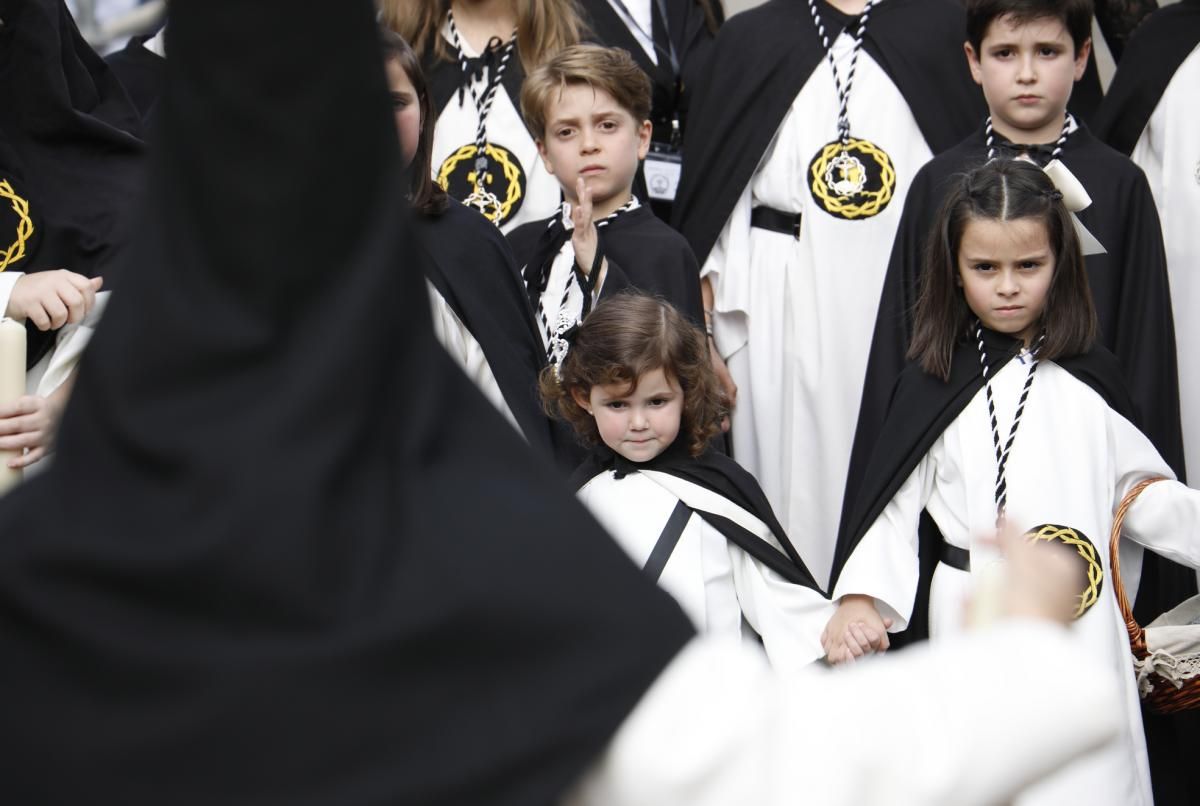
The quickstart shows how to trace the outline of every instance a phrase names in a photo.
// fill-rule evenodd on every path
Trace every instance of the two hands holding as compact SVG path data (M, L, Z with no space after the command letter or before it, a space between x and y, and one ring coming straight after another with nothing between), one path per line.
M8 318L29 320L41 331L56 330L66 325L82 322L94 306L97 294L102 286L102 278L90 278L64 269L23 275L15 283L5 313ZM19 452L5 464L11 468L24 468L40 460L50 451L72 383L70 379L48 396L25 395L13 401L0 403L0 451Z
M1079 570L1069 551L1058 545L1031 542L1014 530L1004 534L996 541L1004 555L1004 563L992 567L993 573L984 575L988 584L976 584L972 601L966 602L966 620L969 627L984 627L993 617L1024 618L1054 621L1065 625L1071 621L1076 610ZM841 597L836 611L821 635L821 642L828 662L833 665L851 663L864 656L885 651L890 647L887 631L892 625L892 619L880 617L873 597L851 594Z

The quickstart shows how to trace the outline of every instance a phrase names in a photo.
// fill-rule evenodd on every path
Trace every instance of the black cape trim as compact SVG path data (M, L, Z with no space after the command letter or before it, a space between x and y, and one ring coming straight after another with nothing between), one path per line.
M1130 39L1119 67L1101 106L1093 127L1097 136L1127 156L1132 152L1176 71L1200 43L1200 0L1183 0L1178 3L1159 9L1146 18Z

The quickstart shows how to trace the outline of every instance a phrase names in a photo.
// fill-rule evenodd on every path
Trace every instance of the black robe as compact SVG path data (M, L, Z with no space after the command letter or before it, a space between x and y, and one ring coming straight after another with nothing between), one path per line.
M49 470L0 500L0 749L5 797L12 803L229 804L555 804L606 747L614 732L694 631L670 596L649 583L455 367L433 338L420 256L407 248L404 176L379 52L374 5L366 0L172 0L168 86L157 111L150 198L122 284L86 354L60 430L58 457Z
M1134 402L1134 416L1128 418L1144 431L1181 479L1184 473L1174 331L1163 244L1156 208L1144 174L1131 162L1100 142L1083 125L1066 140L1060 159L1086 188L1094 203L1078 217L1106 248L1108 253L1086 257L1089 281L1100 324L1100 342L1118 357ZM987 153L983 128L952 149L934 158L920 170L907 197L885 280L871 348L843 506L843 516L853 509L874 444L881 438L894 385L904 367L927 237L948 187L962 173L985 162Z
M675 231L656 217L645 205L623 213L598 229L600 248L608 262L608 270L600 298L606 298L628 288L633 288L658 296L671 304L699 327L704 320L697 262L687 242ZM519 268L525 274L527 266L540 267L558 252L548 252L543 236L552 218L523 225L507 235Z
M683 440L677 439L670 447L649 461L639 463L631 462L604 445L594 448L571 476L570 484L576 491L601 472L616 471L618 477L643 470L663 472L699 486L725 498L753 515L767 526L784 551L778 549L737 524L719 515L699 510L693 510L732 543L788 581L823 593L787 536L756 479L731 458L710 448L698 457L691 457Z
M166 61L162 56L147 49L144 44L153 38L154 34L150 34L131 38L125 47L106 56L105 60L113 71L133 102L143 120L147 120L164 89L166 80Z
M475 210L450 200L445 211L439 215L414 215L411 223L415 242L425 251L424 273L482 349L502 395L526 438L535 449L548 457L553 454L551 421L544 414L537 391L538 376L547 361L522 282L506 240L497 228Z
M694 89L681 186L675 203L674 224L687 238L702 265L793 102L825 54L806 3L789 0L769 0L765 4L734 16L722 28L713 50L709 80ZM870 13L863 49L880 65L904 96L930 149L936 154L961 140L986 114L981 92L971 79L962 47L965 36L965 18L961 4L953 0L888 0ZM851 19L823 2L820 11L831 43Z
M1160 9L1147 18L1130 39L1121 63L1102 105L1094 127L1097 136L1119 151L1127 155L1133 151L1163 94L1178 68L1200 43L1200 0L1182 0L1177 3Z
M62 0L3 1L0 9L0 180L8 179L28 206L35 237L26 243L24 259L10 263L8 270L24 272L65 269L90 277L105 276L106 288L113 288L130 233L133 216L140 203L144 151L140 117L111 70L83 39ZM29 323L28 360L31 366L50 349L55 333L39 331ZM0 219L2 249L16 241L14 225L20 221L7 213Z

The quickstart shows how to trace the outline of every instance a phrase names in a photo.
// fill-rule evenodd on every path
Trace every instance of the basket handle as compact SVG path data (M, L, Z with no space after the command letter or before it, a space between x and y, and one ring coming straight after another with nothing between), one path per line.
M1113 587L1121 613L1124 619L1132 652L1139 658L1145 657L1147 653L1144 630L1134 618L1132 605L1129 601L1120 572L1119 547L1123 523L1128 510L1145 489L1156 482L1167 480L1163 477L1147 478L1135 485L1124 497L1115 512L1110 535L1110 564Z

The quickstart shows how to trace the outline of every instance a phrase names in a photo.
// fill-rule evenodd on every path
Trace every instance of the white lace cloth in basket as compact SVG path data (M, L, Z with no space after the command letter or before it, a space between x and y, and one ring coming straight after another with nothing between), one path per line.
M1154 687L1148 676L1156 673L1179 689L1185 681L1200 675L1200 596L1194 596L1156 619L1145 628L1148 656L1143 660L1134 659L1134 664L1140 693L1145 698Z

